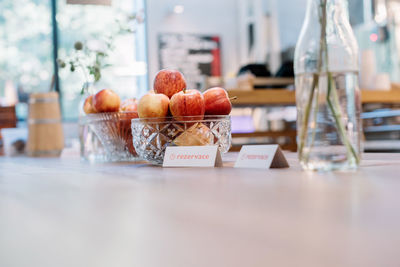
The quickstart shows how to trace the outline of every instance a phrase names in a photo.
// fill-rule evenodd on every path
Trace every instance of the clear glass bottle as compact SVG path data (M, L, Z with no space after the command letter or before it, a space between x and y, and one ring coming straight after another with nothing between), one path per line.
M360 93L358 83L358 46L348 19L348 9L346 0L308 0L306 16L298 42L296 46L294 64L296 78L295 82L296 88L297 124L297 139L299 160L304 170L344 170L357 168L360 162L361 150L361 123L360 119L361 105Z

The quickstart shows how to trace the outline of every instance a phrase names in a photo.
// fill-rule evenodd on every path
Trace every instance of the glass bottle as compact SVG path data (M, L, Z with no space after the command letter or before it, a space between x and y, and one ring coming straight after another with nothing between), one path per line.
M308 0L308 4L305 19L298 42L296 46L294 64L295 74L297 117L297 132L298 154L301 166L306 170L321 170L325 171L355 169L359 165L361 153L361 123L360 118L361 106L360 93L358 83L358 46L348 19L348 9L346 0Z

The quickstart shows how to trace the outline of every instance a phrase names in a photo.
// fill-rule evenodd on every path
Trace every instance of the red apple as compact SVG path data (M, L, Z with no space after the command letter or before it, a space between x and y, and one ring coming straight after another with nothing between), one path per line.
M86 114L92 114L97 112L94 107L93 104L93 95L91 95L87 97L84 103L83 110L85 113Z
M181 121L185 120L182 116L197 116L193 120L199 119L203 119L205 111L205 104L203 95L199 91L194 89L184 90L172 96L170 103L170 110L172 115L177 121Z
M113 90L107 89L103 89L93 96L93 105L96 111L99 112L115 112L119 111L120 103L120 97Z
M130 153L134 156L138 156L133 145L132 131L131 126L131 120L134 119L138 118L138 114L134 111L129 111L131 112L123 112L119 114L117 123L116 121L115 123L115 127L109 127L117 130L116 137L117 135L120 139L125 141L126 147Z
M120 111L125 112L133 112L137 111L137 101L134 97L133 99L128 99L122 102L120 106Z
M145 95L139 100L138 107L138 113L140 118L162 118L167 116L168 112L169 104L170 100L169 99L166 95L162 94L159 94L149 93Z
M216 87L206 90L203 94L205 102L205 114L208 115L229 115L232 109L232 105L227 92L223 88L217 87Z
M183 74L176 70L173 70L165 69L160 71L159 71L156 76L154 82L154 89L155 93L160 93L164 94L170 98L175 94L181 91L186 88L186 82L184 78Z

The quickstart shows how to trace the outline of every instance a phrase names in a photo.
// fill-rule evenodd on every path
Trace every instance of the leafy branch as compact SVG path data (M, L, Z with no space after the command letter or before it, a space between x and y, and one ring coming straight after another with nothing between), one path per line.
M89 89L89 83L96 83L102 78L102 70L112 65L106 62L111 52L115 49L114 40L114 36L129 34L135 33L137 25L143 22L142 16L137 14L125 15L122 20L116 20L117 27L118 29L112 34L106 37L103 41L103 49L96 48L92 48L85 42L79 41L75 42L73 51L67 59L56 59L60 68L65 68L69 67L70 72L74 72L78 69L83 73L85 81L84 82L80 93L83 94Z

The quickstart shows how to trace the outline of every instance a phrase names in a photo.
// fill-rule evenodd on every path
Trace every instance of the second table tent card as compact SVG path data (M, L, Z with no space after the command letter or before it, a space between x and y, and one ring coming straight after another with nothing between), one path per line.
M236 168L256 168L260 169L279 168L288 168L289 165L282 151L278 145L246 145L242 146L241 150L234 166Z

